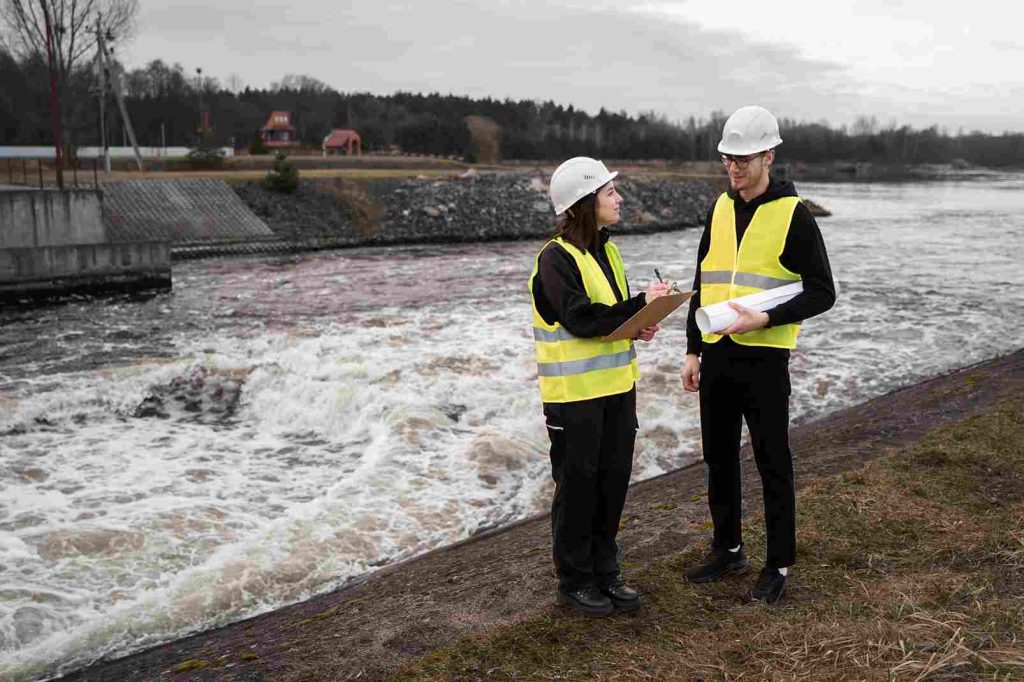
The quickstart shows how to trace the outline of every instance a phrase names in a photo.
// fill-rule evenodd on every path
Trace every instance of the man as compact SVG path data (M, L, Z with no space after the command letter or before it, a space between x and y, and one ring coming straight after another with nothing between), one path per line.
M788 568L795 563L795 497L792 458L788 440L789 356L796 343L800 322L830 309L835 302L835 289L826 250L814 218L799 199L792 183L772 179L769 172L781 139L776 118L761 106L740 107L726 122L718 149L729 175L730 187L709 210L698 252L694 289L687 325L687 352L683 374L684 390L699 393L703 455L707 467L708 501L714 527L712 550L705 564L686 570L685 579L697 583L716 581L748 569L741 536L741 474L739 454L742 420L747 423L763 489L767 547L766 563L748 597L771 604L784 596ZM718 334L701 334L694 317L698 307L801 281L804 290L793 299L765 313L730 303L738 314L736 321Z

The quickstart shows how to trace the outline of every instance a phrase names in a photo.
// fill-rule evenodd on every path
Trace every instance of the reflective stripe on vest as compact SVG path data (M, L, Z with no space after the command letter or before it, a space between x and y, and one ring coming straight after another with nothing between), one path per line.
M739 286L754 288L762 290L771 289L791 284L794 280L754 274L746 272L736 272L734 281L732 271L714 271L706 273L701 272L701 284L727 284L734 283Z
M626 392L632 388L639 375L635 349L630 341L605 342L598 338L580 338L573 335L558 323L548 324L539 313L532 297L534 280L538 271L540 254L554 242L572 256L581 274L585 289L591 301L611 306L618 302L614 289L597 260L590 254L557 237L543 247L538 254L528 283L532 304L535 347L538 365L538 378L543 402L559 403L581 401ZM628 295L625 270L618 250L612 242L607 241L604 248L613 272L615 282L624 300Z
M785 197L760 205L756 210L738 246L736 240L735 206L733 200L725 193L717 200L712 217L710 246L707 254L701 263L701 305L705 306L799 281L802 277L784 267L780 260L795 208L800 201L798 197ZM800 324L788 324L730 336L733 341L742 345L795 349ZM703 342L714 344L723 337L716 334L702 334Z
M635 349L631 347L628 351L624 351L610 355L603 355L586 359L567 362L538 363L538 376L569 376L597 370L628 366L636 357Z

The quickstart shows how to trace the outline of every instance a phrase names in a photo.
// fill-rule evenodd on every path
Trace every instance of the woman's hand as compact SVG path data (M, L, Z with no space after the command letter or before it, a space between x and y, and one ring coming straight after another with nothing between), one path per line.
M648 303L659 297L667 295L669 288L669 284L664 282L655 282L649 286L645 293L645 302Z
M683 387L686 392L696 392L699 390L700 376L700 358L696 355L688 353L685 357L684 366L682 374Z
M655 324L641 330L636 338L637 339L647 342L651 341L660 329L659 325Z

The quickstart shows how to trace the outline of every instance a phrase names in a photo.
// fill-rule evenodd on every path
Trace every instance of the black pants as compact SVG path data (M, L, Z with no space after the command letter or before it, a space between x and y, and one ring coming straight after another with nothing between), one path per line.
M636 388L625 393L596 399L567 403L545 403L544 408L551 444L550 455L553 477L556 484L551 514L554 563L559 576L560 588L571 591L587 585L606 585L618 576L616 537L630 477L637 425L636 412Z
M739 354L706 346L702 360L699 391L703 454L708 476L708 501L714 525L713 548L734 548L741 544L741 471L739 457L742 420L746 420L763 489L767 546L766 565L779 568L795 564L795 497L792 455L789 447L788 430L790 385L787 356L781 353Z

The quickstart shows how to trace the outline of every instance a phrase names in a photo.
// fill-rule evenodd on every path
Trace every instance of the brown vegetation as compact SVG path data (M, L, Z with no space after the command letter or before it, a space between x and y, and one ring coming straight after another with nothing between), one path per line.
M318 182L314 186L316 191L332 197L346 209L356 226L358 233L362 236L369 236L376 235L379 231L380 221L387 213L386 207L373 199L362 185L355 181L339 177Z

